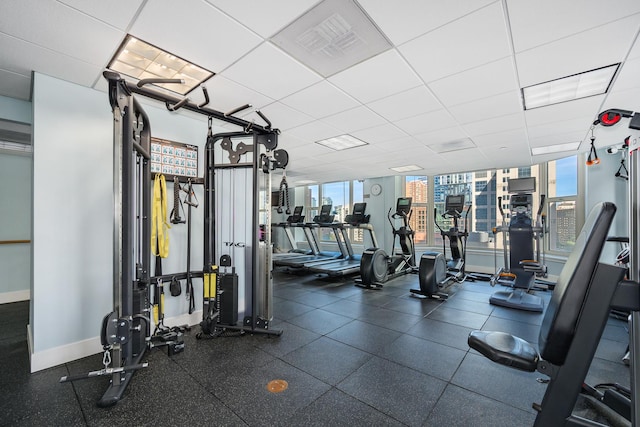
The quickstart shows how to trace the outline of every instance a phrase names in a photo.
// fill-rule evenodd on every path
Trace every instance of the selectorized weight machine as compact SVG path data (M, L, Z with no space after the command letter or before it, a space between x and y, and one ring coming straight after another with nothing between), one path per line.
M271 170L285 168L288 162L288 153L284 150L276 150L278 131L269 129L260 130L249 127L242 132L213 134L210 119L206 145L205 172L205 206L203 292L203 318L197 338L222 336L229 331L241 334L246 332L281 335L283 330L271 329L273 296L270 216ZM218 265L216 254L222 254Z

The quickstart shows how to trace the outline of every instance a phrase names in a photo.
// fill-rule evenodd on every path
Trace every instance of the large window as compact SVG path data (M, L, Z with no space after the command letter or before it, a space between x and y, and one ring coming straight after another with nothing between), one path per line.
M575 244L577 225L576 216L577 208L577 155L566 158L548 162L548 206L549 250L558 251L571 252Z
M353 203L364 202L364 183L360 180L352 181L332 182L319 185L313 185L306 187L305 196L305 210L307 213L306 221L311 222L314 216L318 215L320 206L328 204L332 206L331 212L335 217L335 222L344 222L346 216L352 213ZM335 241L335 235L332 229L328 228L323 228L318 231L318 236L321 241L331 242ZM348 229L349 237L353 243L362 243L364 235L360 229Z
M404 176L404 195L413 198L413 210L410 225L415 232L415 243L419 246L441 246L443 242L440 232L434 224L434 219L445 231L454 225L452 219L442 219L447 195L464 195L466 206L470 206L463 214L458 223L459 230L468 230L468 248L493 250L494 240L498 249L502 249L503 241L502 236L493 232L496 227L510 224L513 196L508 192L510 179L533 177L536 182L536 189L531 198L530 214L535 224L542 193L547 196L544 219L547 232L545 236L546 249L555 252L570 252L573 247L579 220L577 214L578 158L574 156L539 165L430 176ZM337 221L342 221L351 211L353 203L364 201L363 181L344 181L306 187L305 192L306 197L305 204L308 220L318 213L319 205L331 203ZM353 242L368 245L368 238L359 230L349 230ZM329 241L335 240L331 230L324 230L320 235L322 240Z
M426 176L406 176L405 181L405 193L406 197L412 197L412 214L410 224L415 233L414 240L416 244L427 244L427 239L428 223L429 219L428 210L428 181Z

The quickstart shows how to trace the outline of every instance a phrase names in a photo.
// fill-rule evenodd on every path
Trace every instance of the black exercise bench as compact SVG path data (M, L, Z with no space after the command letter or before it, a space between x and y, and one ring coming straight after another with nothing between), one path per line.
M576 240L575 246L560 275L544 316L539 334L538 344L539 350L525 340L503 332L485 331L472 331L468 339L469 346L495 362L528 372L537 371L548 376L550 380L541 404L532 405L538 412L534 426L544 427L555 426L575 426L598 425L572 414L575 405L604 329L611 307L635 311L639 310L640 300L637 283L624 280L625 268L598 262L616 211L615 204L605 202L597 205L593 208Z

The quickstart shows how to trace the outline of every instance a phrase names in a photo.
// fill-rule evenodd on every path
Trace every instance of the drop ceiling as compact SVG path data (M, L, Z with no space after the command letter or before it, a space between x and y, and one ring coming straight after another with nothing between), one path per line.
M254 107L239 114L245 119L263 123L254 110L261 110L281 132L280 147L289 151L290 163L287 172L290 183L314 181L321 182L395 175L392 168L416 164L426 174L528 165L589 150L589 127L599 112L609 107L640 111L640 1L628 0L606 3L594 0L536 1L504 0L499 1L467 0L446 3L427 0L384 1L380 0L354 0L391 44L385 51L325 77L279 48L274 36L319 4L319 0L109 0L13 0L0 2L0 95L29 100L32 70L104 92L106 87L101 74L128 33L216 73L205 84L211 97L210 107L224 112L248 103ZM622 64L607 94L524 111L520 88L616 63ZM369 144L337 152L314 142L347 133ZM580 142L579 150L533 157L531 148ZM195 103L203 102L202 94L198 90L189 95Z

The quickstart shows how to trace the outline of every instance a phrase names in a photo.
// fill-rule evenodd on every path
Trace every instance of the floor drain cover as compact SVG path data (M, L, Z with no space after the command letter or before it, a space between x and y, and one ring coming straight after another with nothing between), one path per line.
M267 385L267 390L273 393L278 393L282 392L288 388L288 384L287 381L283 380L271 380Z

